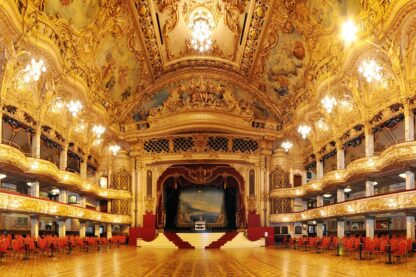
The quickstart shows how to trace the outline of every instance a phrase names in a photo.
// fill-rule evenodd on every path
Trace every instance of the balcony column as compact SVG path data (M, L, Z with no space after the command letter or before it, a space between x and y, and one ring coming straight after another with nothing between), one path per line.
M100 237L100 226L99 224L95 224L94 227L94 236L96 237Z
M40 183L38 182L31 182L30 195L34 197L39 197L40 193Z
M84 238L86 235L86 223L85 221L81 221L80 219L79 224L80 222L79 229L79 236L80 238Z
M371 181L367 180L365 183L365 196L368 197L374 196L374 182L370 180Z
M2 110L2 106L0 103L0 143L2 143L2 133L3 119L2 121L3 114Z
M323 160L319 160L321 159L317 157L319 156L316 156L316 171L317 179L322 179L324 174L324 169Z
M407 170L405 173L405 177L406 190L416 189L415 188L415 173L413 171Z
M338 189L337 192L337 203L344 202L345 200L345 193L343 189Z
M61 150L60 155L59 166L60 170L61 170L65 171L67 168L68 148L68 144L65 144L63 149Z
M293 167L290 167L289 172L289 184L292 186L290 187L294 187L294 172Z
M295 223L289 223L288 229L288 233L292 239L295 235Z
M323 222L317 222L317 228L316 226L317 233L317 237L322 238L324 234L324 226Z
M111 224L107 224L106 228L107 226L106 234L106 238L109 239L112 237L112 226Z
M412 239L412 241L414 241L416 237L415 236L415 216L413 215L406 215L406 237Z
M336 149L337 157L337 168L338 170L343 169L345 169L345 150L343 144L339 142L337 142L337 151Z
M100 200L97 200L96 203L96 211L100 212Z
M131 215L132 219L131 226L136 226L137 209L136 202L136 196L137 198L136 191L137 189L136 184L137 180L136 179L137 176L136 171L136 162L135 158L131 158L131 163L132 167L131 172L131 181L132 179L131 186L132 199L131 204Z
M369 126L366 126L365 129L365 151L366 157L369 157L374 156L374 134Z
M58 222L58 233L60 238L64 238L66 235L66 222L65 220L61 221L63 220L59 221Z
M337 234L338 238L343 238L345 235L345 219L341 218L342 219L337 219Z
M108 199L107 204L107 213L112 213L111 208L112 210L112 200L110 199Z
M80 166L80 177L85 180L86 178L87 180L87 161L81 161Z
M415 116L413 110L408 106L410 105L406 103L404 106L404 112L405 132L405 141L414 141L415 133L415 128L414 124L415 120Z
M138 227L142 225L143 221L144 208L143 203L143 195L145 187L145 181L144 179L146 175L144 172L143 165L137 159L136 170L136 189L135 194L136 192L135 205L135 212L136 220L135 218L136 227Z
M79 203L81 207L86 208L86 197L85 196L81 196L80 194L80 198Z
M68 202L67 191L61 189L59 192L59 196L58 200L60 203L64 203L67 204Z
M365 220L366 236L367 237L372 239L374 238L375 222L375 217L373 216L367 216Z
M324 206L323 197L324 196L318 195L317 198L317 207L321 207Z
M38 127L36 127L32 136L32 157L35 158L40 158L40 152L41 134L41 130L40 126Z
M39 216L31 216L31 237L34 238L38 238L39 236L39 226L40 224L39 220Z

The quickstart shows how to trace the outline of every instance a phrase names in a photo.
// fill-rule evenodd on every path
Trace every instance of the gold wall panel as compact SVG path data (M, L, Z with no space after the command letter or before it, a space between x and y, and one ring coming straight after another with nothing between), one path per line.
M385 195L370 197L345 202L303 211L301 212L282 214L271 214L270 219L271 223L294 222L313 220L317 220L326 218L351 216L359 214L363 214L387 212L397 212L403 210L412 209L416 209L416 191L413 190L403 192Z
M56 216L68 218L75 218L100 222L120 224L130 224L131 220L130 216L109 214L95 211L84 208L66 204L35 198L34 197L18 195L0 192L0 210L14 212L28 213L33 214L33 213L52 216Z
M45 160L27 157L17 149L4 144L0 144L0 167L16 169L24 173L43 180L47 180L51 182L55 182L61 185L60 187L64 187L78 193L85 194L107 199L131 199L131 194L129 191L108 189L99 187L97 184L83 179L77 174L65 171L59 170L55 164Z
M379 156L367 157L353 161L345 169L332 171L325 174L322 180L315 180L298 187L277 189L272 190L270 196L272 198L283 198L290 197L292 198L305 196L310 194L322 192L325 189L340 184L344 184L352 179L380 172L387 168L402 167L404 163L416 162L416 141L411 142L407 142L394 145L382 152Z

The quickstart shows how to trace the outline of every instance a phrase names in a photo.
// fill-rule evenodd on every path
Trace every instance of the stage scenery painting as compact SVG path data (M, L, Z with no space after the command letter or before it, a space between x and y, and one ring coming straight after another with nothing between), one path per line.
M220 226L226 226L226 221L224 209L224 190L213 187L208 187L200 188L190 187L188 188L183 188L180 193L179 198L179 204L177 216L177 226L192 224L196 221L204 221L208 224Z

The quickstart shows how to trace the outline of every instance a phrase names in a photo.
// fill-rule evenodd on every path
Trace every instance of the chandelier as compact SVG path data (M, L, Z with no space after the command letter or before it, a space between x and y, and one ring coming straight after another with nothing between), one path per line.
M191 42L194 49L202 53L206 51L211 48L212 42L212 28L215 27L213 16L210 11L202 8L199 8L194 10L191 14L189 18L189 22L188 27L191 30L192 34Z
M320 118L317 122L317 124L318 128L325 131L329 130L329 126L328 125L323 118Z
M77 101L71 100L67 105L67 107L69 111L72 115L74 117L76 117L78 113L82 110L83 106L80 101L76 100Z
M104 126L100 125L94 125L92 129L93 133L95 133L96 137L99 138L100 138L103 133L105 132L106 128Z
M292 144L291 142L287 140L285 141L281 144L281 147L286 151L284 152L288 152L293 146L293 142Z
M117 155L121 148L119 145L115 144L111 145L109 148L110 150L114 156Z
M24 70L23 78L25 83L29 83L33 78L34 81L38 81L40 77L43 72L46 72L46 67L44 62L41 58L39 61L36 61L33 57L30 63L31 64L27 64Z
M349 44L353 42L357 39L357 35L358 29L354 21L350 19L343 23L341 30L341 36L345 43Z
M337 100L333 97L326 95L321 101L322 106L323 106L327 113L331 113L333 110L333 109L337 104Z
M368 83L372 83L374 81L381 81L381 80L383 76L382 72L382 68L375 60L371 59L369 60L364 60L361 64L358 69L359 73L361 73Z
M63 107L64 109L65 104L61 97L57 97L53 102L53 103L50 109L51 112L56 113L60 112L62 109Z
M311 131L311 127L307 125L301 125L298 127L298 131L301 135L303 139L307 139L306 138L310 132Z

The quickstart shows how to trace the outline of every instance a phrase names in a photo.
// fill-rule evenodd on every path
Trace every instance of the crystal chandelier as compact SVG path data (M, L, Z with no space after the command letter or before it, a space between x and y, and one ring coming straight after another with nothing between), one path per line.
M95 134L97 138L100 138L105 131L107 129L104 126L100 125L96 125L94 126L93 126L92 130L94 134Z
M46 72L46 67L44 61L41 59L38 61L32 58L31 63L26 65L25 69L24 70L23 78L25 83L29 83L33 78L34 81L38 81L40 77L43 72Z
M61 97L57 97L54 101L50 109L51 112L56 113L60 112L65 105L64 102Z
M349 19L342 25L341 36L345 43L349 44L353 42L357 39L357 35L358 29L354 21L350 19Z
M109 148L110 150L114 156L117 155L121 148L119 145L115 144L111 145Z
M215 25L212 14L206 9L198 8L190 15L188 27L191 30L192 34L191 42L194 49L202 53L206 51L211 48L212 42L212 29Z
M323 118L320 118L317 122L317 124L318 128L325 131L329 130L329 128L327 124Z
M326 95L321 101L322 106L323 106L327 113L331 113L333 110L333 109L337 104L337 100L333 97Z
M298 127L298 131L301 135L303 139L307 139L306 138L310 132L311 131L311 127L307 125L301 125Z
M78 113L82 110L83 106L80 101L76 100L77 101L71 100L67 105L67 107L69 111L72 115L74 117L76 117Z
M288 152L293 146L293 142L292 144L291 142L287 140L285 141L281 144L281 147L286 151L284 152Z
M381 81L381 80L383 76L382 72L382 68L375 60L371 59L369 60L364 60L359 67L358 70L363 76L367 81L368 83L372 83L374 81Z

